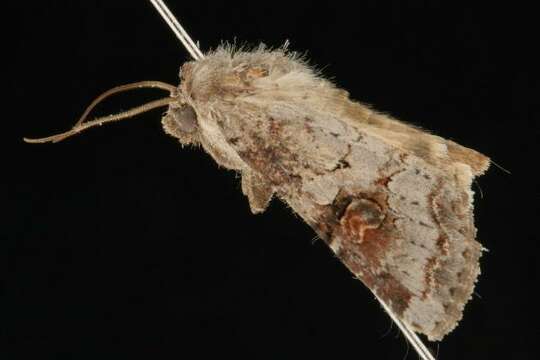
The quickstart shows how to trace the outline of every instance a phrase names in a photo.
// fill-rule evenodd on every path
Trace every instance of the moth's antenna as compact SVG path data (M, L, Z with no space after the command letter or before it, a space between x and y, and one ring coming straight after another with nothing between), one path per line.
M171 29L182 43L186 49L195 60L200 60L204 58L203 54L199 48L194 42L162 0L150 0L150 1Z
M399 328L408 341L416 351L421 360L426 360L437 360L436 359L422 341L417 334L398 318L385 302L381 299L375 294L374 294L377 299L380 303L384 309Z
M106 91L91 102L74 126L75 127L83 123L86 119L92 110L101 102L112 95L123 92L137 89L148 88L155 88L167 91L171 94L171 97L176 94L177 88L173 85L168 84L160 81L142 81L124 85L118 86Z
M72 129L62 133L42 138L22 138L26 143L35 143L58 142L77 134L89 128L102 125L109 122L117 121L133 117L142 113L177 102L176 94L177 88L172 85L158 81L143 81L139 82L118 86L105 92L94 100L87 108L81 117L75 124ZM157 88L163 90L169 91L170 96L162 99L156 100L117 114L100 117L91 121L85 121L90 113L96 105L112 95L123 92L143 88Z

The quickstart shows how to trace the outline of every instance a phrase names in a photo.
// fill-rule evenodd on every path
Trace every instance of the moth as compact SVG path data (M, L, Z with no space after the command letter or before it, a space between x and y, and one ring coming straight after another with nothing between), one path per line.
M491 160L478 152L394 119L350 98L348 93L322 77L300 57L285 46L274 50L261 46L248 51L225 45L204 55L160 0L152 2L177 33L194 59L183 64L180 70L180 86L175 86L155 81L136 83L112 89L95 100L72 129L64 133L40 139L24 139L29 142L59 141L91 127L127 118L156 107L169 106L162 120L164 131L186 145L200 145L221 166L241 173L242 189L254 214L264 212L272 198L280 199L306 222L358 279L371 290L423 358L432 357L414 332L426 335L429 340L440 340L455 328L471 295L479 272L479 261L483 248L475 239L471 182L488 169ZM169 91L169 96L123 113L86 121L88 114L97 103L114 93L141 87L155 87Z

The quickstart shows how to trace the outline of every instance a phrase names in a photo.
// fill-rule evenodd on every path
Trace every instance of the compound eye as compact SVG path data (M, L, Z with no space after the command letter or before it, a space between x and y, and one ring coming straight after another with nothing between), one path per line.
M178 108L174 108L170 109L170 113L173 117L179 130L186 133L195 133L198 129L197 115L192 106L188 105L184 105Z

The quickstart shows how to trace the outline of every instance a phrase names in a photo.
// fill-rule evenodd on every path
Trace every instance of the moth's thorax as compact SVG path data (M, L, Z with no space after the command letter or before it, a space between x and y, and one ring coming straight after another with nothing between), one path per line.
M311 69L281 50L270 52L262 49L251 52L232 52L226 49L221 49L207 55L204 59L183 64L180 70L180 84L178 90L178 103L172 104L162 122L166 132L176 137L184 144L200 144L209 152L220 165L237 170L247 167L231 144L230 135L224 127L231 130L238 124L235 119L243 112L248 121L250 117L250 109L260 108L258 102L265 98L272 101L272 90L293 85L303 86L300 77L288 80L287 76L292 73L305 74L305 79L313 82L314 77ZM191 114L191 108L196 115L196 124L189 122L193 117L184 118L187 113ZM242 136L251 136L248 132Z
M235 51L231 49L221 48L207 55L204 59L185 63L180 69L181 83L180 87L186 96L196 101L207 102L230 100L253 94L254 92L271 90L277 86L282 87L292 87L315 86L319 80L313 70L302 61L293 53L288 53L283 49L278 49L271 51L262 47L253 51ZM295 75L293 81L287 81L289 75Z

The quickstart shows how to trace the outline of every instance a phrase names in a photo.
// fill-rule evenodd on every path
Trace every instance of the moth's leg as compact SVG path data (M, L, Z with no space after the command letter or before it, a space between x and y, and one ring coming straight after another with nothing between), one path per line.
M274 192L270 183L260 175L250 171L244 171L242 174L242 192L248 197L250 208L253 214L261 213L265 211L272 197Z

